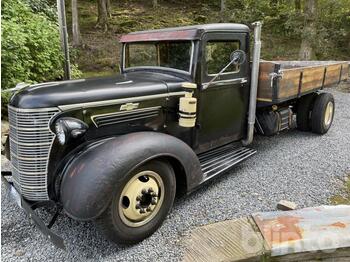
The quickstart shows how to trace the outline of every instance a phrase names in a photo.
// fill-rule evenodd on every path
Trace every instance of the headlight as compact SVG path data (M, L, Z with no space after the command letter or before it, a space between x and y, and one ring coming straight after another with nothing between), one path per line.
M82 121L81 120L69 117L63 117L59 119L58 119L55 124L55 132L58 140L61 145L67 144L70 140L80 137L85 134L88 128L87 124Z
M56 135L58 140L61 145L64 145L66 141L66 135L64 130L63 123L61 121L57 121L59 122L56 122L55 127Z

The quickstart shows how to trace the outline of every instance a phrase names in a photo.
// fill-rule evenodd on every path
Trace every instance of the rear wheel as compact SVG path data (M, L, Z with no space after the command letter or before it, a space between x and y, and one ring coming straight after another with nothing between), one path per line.
M296 116L297 124L297 128L301 131L310 131L311 129L311 123L310 119L312 108L313 103L315 96L315 94L311 94L302 97L299 99L297 107L297 112Z
M312 111L311 120L312 132L320 134L324 134L328 131L332 124L334 115L335 104L333 95L329 93L321 93L315 100L314 105Z
M151 235L163 222L171 208L174 200L176 189L176 183L174 171L170 164L166 162L156 160L147 163L129 174L117 185L110 205L107 209L96 221L98 227L105 236L116 243L127 244L131 244L136 243Z

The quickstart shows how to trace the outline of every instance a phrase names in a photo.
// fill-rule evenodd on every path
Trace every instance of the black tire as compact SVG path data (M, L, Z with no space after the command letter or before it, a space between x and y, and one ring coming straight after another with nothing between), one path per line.
M312 132L319 134L323 134L327 133L332 124L334 116L334 114L335 104L333 95L329 93L322 93L315 99L312 111L311 118ZM327 111L327 109L328 105L332 107L332 111Z
M315 94L312 94L301 97L298 102L296 116L297 125L297 129L301 131L310 131L311 129L311 123L310 119L312 108L313 102L315 98Z
M176 181L174 171L171 165L165 161L153 160L137 168L126 176L118 185L115 185L116 189L113 195L112 200L109 206L99 218L95 220L97 228L105 237L114 242L120 244L125 244L127 245L139 242L153 234L161 225L164 220L171 209L175 197L176 189ZM138 227L132 227L123 222L118 210L120 202L119 201L124 188L131 179L137 174L143 171L152 171L157 173L162 179L164 187L164 198L159 210L153 218L145 224Z

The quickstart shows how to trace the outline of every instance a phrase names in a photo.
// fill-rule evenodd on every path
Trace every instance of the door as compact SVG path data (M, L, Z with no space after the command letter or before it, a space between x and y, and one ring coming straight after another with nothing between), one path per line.
M249 55L248 34L244 33L231 32L227 33L208 33L204 36L202 50L202 59L201 74L203 86L215 77L230 61L230 53L238 49L242 50L247 53L247 60L241 65L232 65L222 74L206 89L199 92L198 117L197 150L198 153L235 141L242 139L244 135L246 127L246 116L248 105L249 87L248 89Z

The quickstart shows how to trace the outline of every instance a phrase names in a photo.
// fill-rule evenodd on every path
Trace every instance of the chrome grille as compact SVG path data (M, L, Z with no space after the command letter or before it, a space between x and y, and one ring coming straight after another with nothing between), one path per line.
M48 125L50 120L55 114L60 111L56 108L34 109L21 109L10 106L8 108L9 113L10 133L10 145L12 172L15 186L22 196L29 200L37 201L44 200L48 200L47 183L47 168L50 149L54 138L54 134L49 129Z

